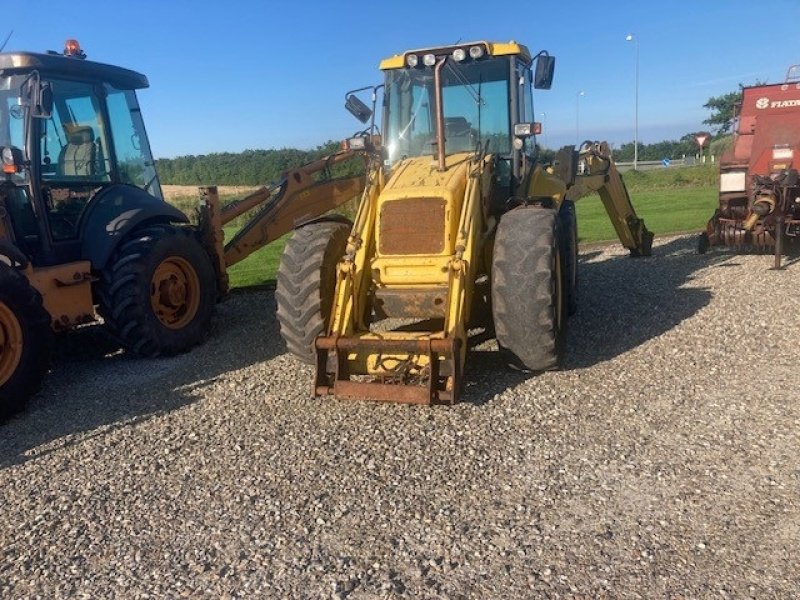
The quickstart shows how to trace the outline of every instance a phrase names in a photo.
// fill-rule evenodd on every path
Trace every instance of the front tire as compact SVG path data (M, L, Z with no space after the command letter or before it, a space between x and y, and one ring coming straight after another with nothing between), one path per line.
M21 410L31 396L39 390L47 370L52 332L50 326L50 316L43 306L41 296L20 272L0 263L0 422Z
M313 363L315 355L314 344L316 337L324 333L328 326L334 298L337 264L344 255L351 226L348 222L332 221L318 221L296 229L287 242L281 259L276 286L277 316L280 324L281 334L289 351L305 363Z
M496 336L501 352L512 367L527 371L538 372L560 368L565 341L567 309L564 269L557 215L554 210L535 207L520 207L503 214L497 229L492 268L492 304Z
M207 254L190 230L162 224L137 229L121 245L114 254L98 288L99 310L111 332L120 340L126 349L144 357L168 356L185 352L203 341L208 332L216 296L216 281L213 267Z

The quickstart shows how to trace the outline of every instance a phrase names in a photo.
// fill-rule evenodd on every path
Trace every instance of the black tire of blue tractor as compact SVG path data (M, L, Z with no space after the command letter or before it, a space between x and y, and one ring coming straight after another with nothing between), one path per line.
M143 357L172 356L185 352L204 341L209 332L211 319L217 295L216 277L210 258L191 229L165 224L152 224L137 229L124 240L115 252L96 287L99 311L111 333L121 342L125 349ZM166 279L172 276L180 279L175 312L168 316L158 309L156 282L161 272Z
M566 285L566 299L569 316L574 315L578 308L578 253L579 255L577 219L574 201L564 201L559 212L561 246L561 252L564 259L564 269Z
M559 237L560 228L557 213L551 209L535 207L519 207L504 214L499 223L495 240L492 268L492 302L495 331L500 351L510 366L524 371L537 372L560 369L565 343L567 314L564 266Z
M41 295L20 272L4 264L0 264L0 423L23 409L29 400L41 387L41 383L47 372L52 338L50 314L43 307Z
M336 267L345 252L351 225L343 221L324 220L308 224L295 230L287 242L282 255L278 272L276 290L277 315L280 326L281 335L289 351L302 361L311 364L315 359L314 340L326 331L329 323L334 298L336 278Z

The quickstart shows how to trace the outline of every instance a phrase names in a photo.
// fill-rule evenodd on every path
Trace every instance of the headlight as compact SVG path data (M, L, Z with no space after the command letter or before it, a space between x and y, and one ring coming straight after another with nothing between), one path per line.
M453 51L452 55L454 60L458 62L459 62L463 61L466 57L466 51L462 48L458 48Z
M484 49L480 46L472 46L469 50L469 55L474 59L476 59L481 58L484 54Z
M518 123L514 125L514 135L518 137L526 137L530 136L534 133L533 128L531 123Z
M353 138L349 138L347 141L348 148L351 150L364 150L366 147L366 137L355 137Z
M436 60L434 54L426 54L423 58L423 64L427 66L432 66L435 64Z
M2 163L2 172L5 174L15 174L21 170L23 161L21 150L11 147L3 147L0 153L0 159Z
M405 64L409 67L413 68L417 66L418 64L418 56L414 54L407 55Z

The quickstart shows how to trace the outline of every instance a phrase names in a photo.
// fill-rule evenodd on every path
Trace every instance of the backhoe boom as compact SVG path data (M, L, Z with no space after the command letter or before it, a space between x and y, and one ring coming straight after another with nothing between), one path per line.
M607 142L585 142L579 150L578 172L575 178L575 183L567 191L565 199L575 201L593 192L597 192L623 246L629 250L632 256L650 256L652 247L653 235L646 227L643 220L637 216L625 184L612 158Z

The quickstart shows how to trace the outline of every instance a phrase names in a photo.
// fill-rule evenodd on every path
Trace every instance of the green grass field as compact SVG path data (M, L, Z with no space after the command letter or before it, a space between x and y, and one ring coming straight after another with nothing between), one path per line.
M717 190L713 187L686 187L682 188L631 191L630 195L638 216L645 220L646 227L657 235L693 231L700 233L718 205ZM576 205L579 237L580 242L587 243L618 239L599 197L595 195L578 201Z
M717 169L711 166L669 169L643 172L629 172L624 174L625 182L638 215L645 220L646 226L658 236L672 233L701 231L717 206ZM239 288L265 284L275 278L285 242L283 238L253 254L229 270L231 286ZM595 195L577 201L577 211L580 243L589 243L616 240L616 235L599 197ZM173 199L174 203L184 209L194 205L195 199ZM226 239L230 239L238 228L226 228Z
M228 270L231 287L248 287L262 285L275 279L286 240L286 236L268 245L236 264ZM231 238L238 228L225 228L226 240Z

